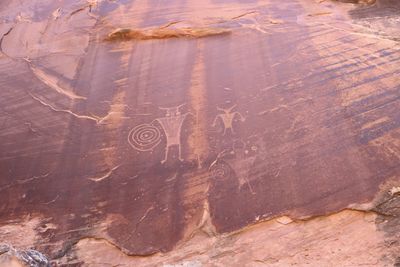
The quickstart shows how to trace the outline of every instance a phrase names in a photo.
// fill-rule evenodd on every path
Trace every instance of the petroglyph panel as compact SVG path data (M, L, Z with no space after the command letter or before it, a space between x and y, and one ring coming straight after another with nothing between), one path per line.
M217 126L217 122L221 120L223 127L223 135L226 135L228 130L231 134L234 134L233 124L235 120L239 120L244 123L245 119L240 112L236 111L232 111L236 108L236 105L233 106L228 108L223 108L217 107L217 111L222 112L216 116L212 125L213 127Z
M158 108L165 112L164 117L157 118L149 124L142 124L135 127L129 132L128 141L133 148L139 151L145 152L146 151L151 151L161 143L163 136L165 139L165 153L161 163L166 163L172 147L176 147L178 150L178 160L183 161L182 152L182 146L181 133L183 124L188 116L192 115L190 112L182 114L180 110L184 105L180 105L172 108Z
M88 236L106 240L129 255L150 255L171 250L205 226L210 236L238 230L260 220L285 215L295 219L337 212L355 203L360 204L371 200L382 185L389 180L396 184L400 177L400 124L399 79L398 6L383 0L377 5L365 6L327 1L277 0L255 1L164 1L161 6L145 0L103 1L24 1L7 0L0 2L0 74L0 223L15 222L34 215L52 228L38 230L33 246L44 252L56 263L74 258L68 252L75 241ZM379 22L378 14L388 16L384 28Z
M155 119L155 121L159 123L163 129L165 133L166 139L166 147L164 159L163 158L162 163L165 163L168 159L169 152L171 147L176 146L178 149L178 159L183 162L182 154L182 150L181 137L182 127L185 120L191 113L182 114L180 110L183 105L171 108L160 108L161 110L165 110L165 117Z
M131 146L135 149L141 151L150 151L158 145L159 145L162 139L162 136L160 131L156 126L149 124L143 124L137 126L130 131L128 138L128 140Z

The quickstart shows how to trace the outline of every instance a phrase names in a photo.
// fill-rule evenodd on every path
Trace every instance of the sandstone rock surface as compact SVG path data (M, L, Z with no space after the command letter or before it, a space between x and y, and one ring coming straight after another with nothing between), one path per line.
M35 249L46 255L54 266L389 266L399 264L398 207L400 187L400 2L393 0L362 1L266 0L92 0L28 1L2 0L0 4L0 243L11 244L19 250Z

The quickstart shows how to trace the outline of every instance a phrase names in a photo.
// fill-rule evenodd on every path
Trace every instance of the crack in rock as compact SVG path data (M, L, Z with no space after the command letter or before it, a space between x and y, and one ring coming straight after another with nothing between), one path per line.
M54 76L38 68L31 65L30 64L30 68L35 76L50 88L53 89L57 92L71 99L79 99L83 100L87 97L83 97L76 94L70 89L63 88L58 85L59 80Z
M7 54L4 51L2 46L3 44L4 38L11 33L12 29L13 30L15 26L14 24L13 26L11 26L7 32L3 34L1 38L0 39L0 52L4 55L9 58L13 58L11 57Z
M47 103L35 96L30 93L29 94L34 100L47 107L56 112L66 113L71 115L76 118L80 119L84 119L94 121L97 123L95 124L99 124L102 122L102 118L85 115L80 115L75 113L70 110L64 109L59 109Z
M113 168L105 174L102 176L98 177L94 177L88 178L90 180L96 182L100 182L110 177L113 173L113 172L119 168L120 168L121 165L119 165Z

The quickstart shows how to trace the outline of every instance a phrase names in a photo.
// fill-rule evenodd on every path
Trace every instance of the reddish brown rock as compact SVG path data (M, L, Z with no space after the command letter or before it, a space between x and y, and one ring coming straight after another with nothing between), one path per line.
M34 248L48 255L54 264L93 266L122 263L129 265L176 264L227 266L236 254L236 266L305 264L322 265L335 262L339 265L360 265L370 263L383 266L396 263L396 245L390 233L396 232L396 204L400 174L400 111L399 107L400 19L398 2L386 0L356 4L326 1L297 0L149 1L74 0L25 2L7 0L0 3L0 240L22 249ZM365 244L370 254L349 246L354 241L358 248Z

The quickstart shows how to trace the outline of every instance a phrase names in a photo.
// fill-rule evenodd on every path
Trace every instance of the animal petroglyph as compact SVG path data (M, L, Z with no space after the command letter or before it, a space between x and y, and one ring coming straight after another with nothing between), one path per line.
M232 159L227 158L223 160L219 159L212 163L209 169L211 176L216 179L223 179L230 178L234 176L238 179L238 183L239 189L246 184L249 189L251 194L256 194L251 185L249 178L250 174L249 174L252 167L255 161L256 157L254 156L246 158L239 157Z
M234 140L231 148L227 148L218 154L214 162L211 163L209 170L211 177L218 179L225 179L231 177L236 177L238 184L239 191L240 189L241 191L243 186L247 186L251 194L255 195L256 193L252 185L251 180L255 180L253 176L251 176L251 171L254 169L255 165L254 165L258 157L260 148L256 140L252 140L251 136L250 139L246 141L240 139Z
M178 157L180 161L183 161L182 155L181 136L182 126L188 115L192 115L190 112L182 114L180 110L184 105L179 106L170 108L160 108L161 110L165 110L165 116L154 120L149 124L142 124L137 126L130 131L128 138L130 145L135 149L139 151L150 151L160 144L163 136L160 130L160 127L164 133L166 141L165 154L164 158L160 163L165 163L168 159L169 152L171 147L178 147ZM161 125L158 127L155 124Z
M224 128L223 135L225 135L228 129L229 130L230 130L233 135L234 132L233 127L233 123L235 120L235 118L239 118L241 122L245 122L245 118L237 111L233 111L236 107L236 105L233 106L225 109L217 107L217 110L223 112L216 116L212 125L214 128L217 124L217 121L220 119L222 121Z
M241 158L237 163L237 168L236 166L239 182L239 187L242 187L246 183L249 188L251 193L254 194L256 193L254 191L249 180L250 178L250 172L253 166L256 159L256 156L252 156L247 158L246 159L244 155L238 157Z

